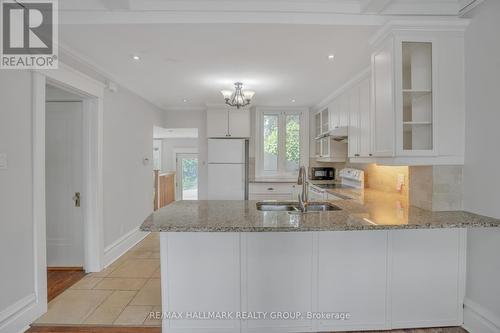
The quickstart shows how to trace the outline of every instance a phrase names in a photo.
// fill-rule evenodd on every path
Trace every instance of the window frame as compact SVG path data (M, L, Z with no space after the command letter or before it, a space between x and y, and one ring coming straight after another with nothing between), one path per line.
M304 166L308 167L309 162L308 158L309 154L309 110L304 108L256 108L255 137L255 178L260 179L270 178L277 179L286 179L295 180L298 175L298 171L286 171L286 116L291 115L300 115L300 155L299 166ZM278 115L278 171L264 171L264 150L263 143L264 137L263 121L264 115Z

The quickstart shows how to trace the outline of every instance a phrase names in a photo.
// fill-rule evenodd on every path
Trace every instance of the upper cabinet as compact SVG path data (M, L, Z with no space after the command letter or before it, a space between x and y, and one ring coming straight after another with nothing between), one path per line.
M444 25L434 32L430 26L415 28L399 27L389 30L375 42L371 60L372 76L372 109L371 120L372 154L377 158L376 162L380 164L407 165L432 164L464 164L464 132L465 116L464 83L464 44L463 31L466 26L458 25L449 28Z
M352 88L349 92L350 101L349 116L348 144L349 158L355 158L362 157L364 158L372 156L371 133L370 91L370 78L368 76Z
M250 137L250 111L247 109L236 109L215 108L207 110L207 137L212 138L245 138Z

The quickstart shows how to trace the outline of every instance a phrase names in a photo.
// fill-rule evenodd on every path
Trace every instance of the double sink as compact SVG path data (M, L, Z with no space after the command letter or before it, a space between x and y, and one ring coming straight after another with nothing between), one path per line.
M299 202L281 202L263 201L257 203L257 210L262 211L290 212L301 212ZM328 202L309 202L306 206L306 212L337 211L342 209Z

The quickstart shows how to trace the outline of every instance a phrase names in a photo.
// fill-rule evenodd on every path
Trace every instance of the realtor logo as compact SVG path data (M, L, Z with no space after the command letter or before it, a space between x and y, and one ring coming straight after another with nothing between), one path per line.
M5 69L46 69L57 68L58 63L57 46L56 44L58 35L57 14L57 0L0 0L1 8L1 33L0 68Z

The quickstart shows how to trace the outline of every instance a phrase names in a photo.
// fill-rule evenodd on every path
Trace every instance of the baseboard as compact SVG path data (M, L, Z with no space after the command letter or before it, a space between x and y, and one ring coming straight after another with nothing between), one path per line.
M110 265L121 256L135 245L146 237L149 233L141 231L137 228L132 230L104 249L104 268Z
M35 294L33 293L21 299L0 312L0 333L20 333L24 332L29 328L29 324L38 318L40 314L40 309L39 309Z
M473 333L500 333L500 318L483 307L470 299L466 298L464 301L464 322L463 326L468 332Z

